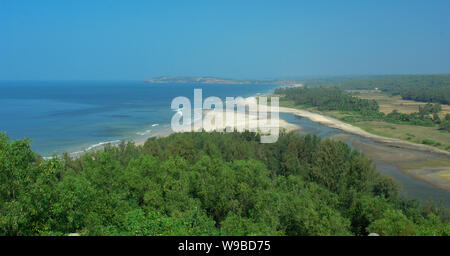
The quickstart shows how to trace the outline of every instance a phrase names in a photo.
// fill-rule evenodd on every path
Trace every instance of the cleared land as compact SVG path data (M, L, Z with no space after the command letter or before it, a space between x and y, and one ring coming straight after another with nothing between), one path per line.
M400 95L392 96L383 92L374 90L348 90L349 93L356 97L367 99L372 99L377 101L380 107L380 111L386 114L391 113L394 109L402 113L408 113L418 112L419 107L428 104L424 102L419 102L408 100L403 100ZM446 113L450 113L450 105L442 105L442 110L439 114L440 118L444 118Z
M369 132L369 133L385 137L394 138L418 144L425 144L444 150L450 151L450 132L439 130L438 127L428 127L415 125L397 124L381 121L360 121L356 122L351 122L352 125L359 127L365 131ZM315 108L302 106L297 106L291 101L280 99L280 105L284 107L290 108L303 109L314 113L321 114L337 119L341 120L346 117L356 115L351 113L336 111L319 111ZM442 105L443 113L448 113L446 111L450 111L450 106L446 105ZM412 110L411 104L408 109ZM388 108L385 104L384 110ZM416 113L418 108L416 104Z
M450 156L450 152L438 148L433 146L413 143L396 138L392 138L378 135L368 132L357 126L350 124L344 122L320 113L313 112L308 110L301 109L297 109L285 107L280 107L279 110L280 112L289 113L308 118L312 121L329 127L338 129L357 135L370 139L376 142L381 143L395 147L399 147L427 152L437 153L446 156Z
M448 150L450 145L450 133L445 131L438 130L438 127L429 127L410 125L398 124L394 124L385 122L373 121L363 121L355 123L355 125L360 127L368 132L387 137L396 138L420 144L427 144L441 149Z
M367 132L385 137L394 138L419 144L426 144L444 150L450 151L450 132L439 130L438 127L428 127L415 125L397 124L381 121L359 121L350 123L353 125L359 127ZM382 92L373 90L348 90L353 96L366 99L373 99L377 101L380 107L380 111L387 114L391 112L395 109L402 113L409 113L418 112L418 107L427 103L425 103L406 100L402 100L400 96L391 96ZM318 111L317 108L301 106L296 106L292 101L281 98L280 105L284 107L303 109L316 113L323 114L340 120L343 118L356 115L351 113L338 111ZM438 114L442 120L448 112L450 114L450 105L442 105L442 111Z
M352 124L360 127L368 132L383 136L405 140L420 144L426 144L446 150L450 150L450 133L445 131L439 130L438 127L427 127L414 125L396 124L379 121L361 121ZM418 107L426 104L426 103L407 100L403 100L400 96L393 96L374 90L350 90L349 92L354 96L365 99L372 99L377 101L380 107L380 111L387 114L395 110L396 110L402 113L409 113L418 112ZM443 119L445 115L450 113L450 105L442 105L442 110L439 114L440 118ZM330 114L338 119L350 114L344 114L336 112Z

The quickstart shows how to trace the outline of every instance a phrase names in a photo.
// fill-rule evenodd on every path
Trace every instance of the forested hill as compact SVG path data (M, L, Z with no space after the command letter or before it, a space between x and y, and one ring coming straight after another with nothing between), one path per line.
M162 76L156 77L144 80L144 82L152 84L237 84L244 85L242 84L250 85L271 84L286 85L290 85L297 84L296 80L279 79L275 80L240 80L234 79L213 77L207 76L192 77L186 76Z
M317 85L336 86L343 89L374 90L375 88L394 95L401 95L403 99L427 102L431 102L445 104L450 104L450 74L443 74L441 75L408 75L386 76L378 76L362 78L342 79L339 81L338 79L318 80L311 80L303 82L307 85Z
M344 143L320 139L313 136L301 137L295 134L282 134L276 144L260 144L258 135L253 133L177 133L164 138L151 138L140 148L131 143L113 147L106 147L104 151L88 153L77 159L72 159L67 156L45 160L31 151L28 141L10 141L4 134L0 134L0 235L64 235L75 232L85 235L367 235L369 231L385 235L450 235L450 227L447 210L429 204L423 208L417 201L407 201L398 197L398 187L392 179L377 173L370 160L360 153L352 150Z
M194 77L174 76L163 76L159 77L151 78L144 80L144 82L158 84L165 84L169 83L174 84L254 84L258 83L258 81L250 80L239 80L222 78L212 77Z

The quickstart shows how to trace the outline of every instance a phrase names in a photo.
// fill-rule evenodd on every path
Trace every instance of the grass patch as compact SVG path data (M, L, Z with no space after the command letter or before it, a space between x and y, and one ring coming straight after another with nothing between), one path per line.
M438 177L447 181L450 181L450 170L446 170L444 171L443 171L436 173L436 177L437 175Z
M329 116L358 127L370 133L386 137L395 138L404 140L419 144L424 142L441 149L450 151L450 132L442 131L437 128L439 127L430 127L407 124L396 124L383 121L366 120L362 120L360 116L352 113L340 111L318 111L314 108L303 106L296 106L293 100L287 100L283 97L280 97L280 106L307 110L313 112L320 113ZM377 100L380 105L380 110L386 113L391 111L383 111L383 105L392 104L396 106L401 106L404 108L397 108L400 112L409 113L418 111L418 105L426 104L412 101L405 101L396 96L390 96L380 92L355 92L358 97ZM450 113L450 105L442 105L443 110L440 114Z
M446 158L432 158L425 161L412 163L404 164L400 165L399 167L402 169L418 169L426 167L430 168L445 167L450 167L450 159Z
M440 143L434 140L430 139L424 139L423 141L422 139L422 144L429 145L440 145Z
M420 106L427 104L423 102L418 102L410 100L404 100L399 96L393 96L379 91L371 90L349 90L349 92L356 97L364 99L372 99L377 101L380 107L380 111L386 114L391 113L394 109L402 113L410 113L417 112ZM450 113L450 105L441 104L442 110L439 114L440 119L445 118L446 113Z
M425 144L437 147L446 150L450 150L450 133L443 133L439 131L437 127L428 127L404 124L393 124L381 121L362 121L351 123L356 126L357 126L370 133L378 135L392 138L396 138L420 144ZM395 129L388 128L389 126L397 127Z

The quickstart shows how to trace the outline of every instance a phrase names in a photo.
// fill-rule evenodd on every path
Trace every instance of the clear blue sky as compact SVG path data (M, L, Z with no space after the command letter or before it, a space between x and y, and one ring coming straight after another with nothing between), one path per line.
M450 73L450 1L403 0L387 1L243 1L112 1L0 0L0 80L138 80L161 75L206 75L236 78L263 78L329 75L350 75L424 73Z

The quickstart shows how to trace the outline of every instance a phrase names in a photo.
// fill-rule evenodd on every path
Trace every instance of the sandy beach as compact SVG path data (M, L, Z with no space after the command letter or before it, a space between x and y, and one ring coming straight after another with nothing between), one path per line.
M329 127L334 128L353 134L358 135L362 137L367 138L380 143L386 144L393 147L397 147L410 149L417 150L439 154L449 157L450 156L450 152L439 149L431 146L420 144L413 143L405 141L398 139L386 137L381 136L372 134L359 128L330 117L304 110L294 109L293 108L279 107L280 112L289 113L308 118L312 121Z
M284 129L288 132L301 128L300 126L286 122L286 121L280 118L270 120L262 119L257 113L249 112L241 113L243 112L233 111L235 117L234 122L229 122L226 120L227 112L225 111L213 110L204 110L203 113L205 119L195 122L194 127L201 127L196 130L214 131L212 130L222 131L227 128L242 130L242 126L246 130L256 131L256 129L252 129L252 127L260 127L262 123L267 128L272 128L278 125L280 128ZM376 142L385 144L392 147L404 148L439 154L450 158L450 152L427 145L409 142L398 139L380 136L370 133L352 125L343 122L334 118L305 110L283 107L279 107L279 113L288 113L307 118L316 123L341 130L345 132L357 135L371 140ZM181 132L195 131L191 125L187 125L181 129ZM166 136L174 132L173 131L169 131L163 134L157 135L157 137ZM148 138L139 141L135 141L137 145L143 144ZM224 120L221 122L214 121L219 119ZM198 125L198 122L202 122L204 125Z
M242 131L247 130L257 132L261 128L263 130L279 128L289 132L302 128L300 126L286 122L286 121L280 118L265 118L258 115L258 113L252 112L224 111L216 110L203 110L204 119L197 121L192 125L187 125L182 127L179 132L184 132L199 131L203 130L207 132L215 131L234 130ZM174 133L171 129L164 133L152 136L153 137L163 137ZM137 145L143 145L148 138L134 142ZM234 116L234 120L227 120L227 118L230 114Z
M283 107L279 107L279 113L289 113L309 119L316 123L341 130L345 132L363 137L371 140L380 144L376 146L356 142L352 144L356 149L361 150L368 156L375 160L380 160L394 164L400 160L403 162L418 162L426 160L425 153L433 153L448 157L450 153L430 146L411 143L397 139L374 135L359 128L330 117L304 110ZM199 131L203 130L207 132L215 131L234 130L242 131L246 130L263 132L269 129L279 128L289 132L303 128L301 126L290 123L280 118L272 118L262 117L256 112L223 111L221 110L203 110L203 119L195 122L191 125L186 125L179 128L177 132L184 132ZM418 170L401 168L401 172L418 180L423 181L443 190L450 192L450 181L438 177L431 167ZM165 137L175 132L170 128L152 136L133 142L140 147L151 137ZM344 140L347 135L333 137L335 140ZM403 151L400 149L408 149L420 152L408 153ZM226 120L233 115L234 119Z

